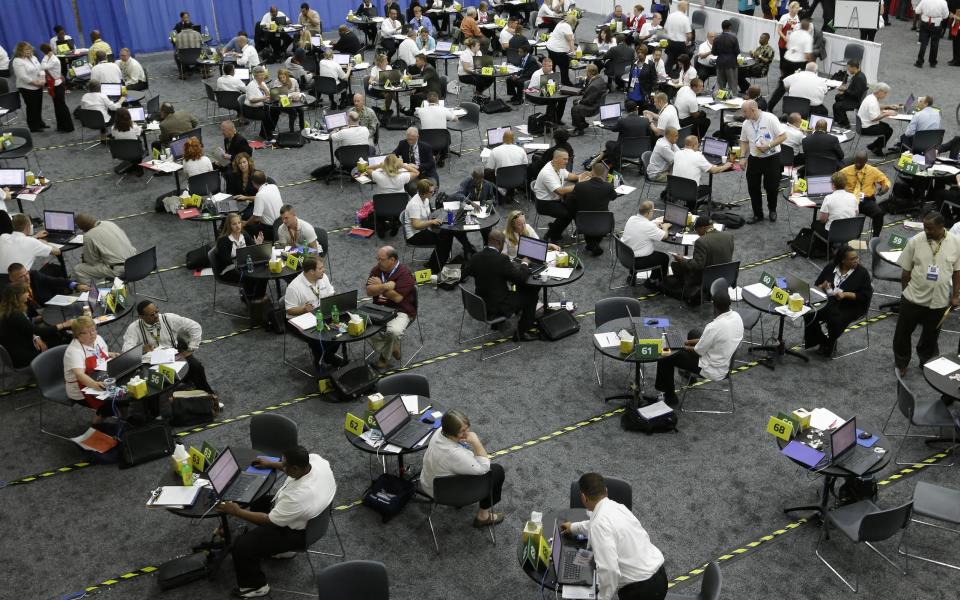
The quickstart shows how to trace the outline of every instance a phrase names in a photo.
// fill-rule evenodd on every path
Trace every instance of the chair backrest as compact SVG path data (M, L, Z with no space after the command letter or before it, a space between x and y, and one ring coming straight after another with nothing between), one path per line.
M204 86L207 99L212 102L216 102L216 95L214 90L212 86L208 83L204 83Z
M466 115L459 118L461 124L467 123L468 124L479 126L480 116L480 107L478 104L471 102L463 102L458 106L466 111Z
M783 113L788 115L795 112L800 114L802 118L809 119L810 115L810 99L788 95L783 97L783 103L782 107Z
M830 223L830 229L828 233L828 242L833 243L844 243L859 238L863 230L865 220L865 216L861 215L859 216L835 220Z
M679 204L689 204L697 201L698 190L698 182L688 178L668 174L667 178L666 193L671 202Z
M176 54L180 62L183 66L188 66L196 64L204 48L183 48L176 50Z
M280 229L283 225L283 221L282 216L278 216L272 224L272 229L274 240L279 240L279 233Z
M10 84L8 79L4 78L0 78L0 95L8 93L10 90Z
M491 478L489 472L482 475L458 475L438 477L433 480L433 499L437 504L461 508L478 502L490 496L492 490L491 485Z
M389 586L387 569L383 563L374 561L356 560L335 564L321 571L317 577L317 584L320 596L326 600L389 600Z
M916 406L916 398L913 392L907 386L897 370L896 374L897 380L897 407L902 415L912 422Z
M225 90L215 92L216 102L219 107L230 110L239 110L239 103L238 101L242 94L242 92Z
M79 120L82 126L86 128L99 130L105 128L106 122L102 114L99 110L85 109L80 109L77 114Z
M644 151L641 156L641 161L643 165L643 169L645 178L650 182L648 170L650 159L652 155L652 151Z
M647 136L641 137L627 137L620 140L620 149L622 158L640 158L646 153L650 151L652 146L651 138Z
M868 542L874 542L887 540L909 524L913 506L912 500L893 508L875 512L864 517L861 522L857 541Z
M30 368L36 381L42 398L46 400L69 404L70 400L66 397L63 366L63 359L67 346L61 345L47 350L34 357L30 364Z
M844 61L855 59L861 62L864 54L864 48L861 44L853 43L848 43L844 49Z
M449 130L445 129L419 129L420 141L424 142L432 148L435 153L443 151L450 147L451 138Z
M615 219L612 211L578 211L575 218L578 233L587 236L605 236L613 233L615 225Z
M741 24L740 19L736 18L729 19L731 27L731 31L735 36L738 35Z
M221 177L219 171L214 170L208 172L195 175L188 179L188 189L190 194L196 194L203 197L219 193L221 189Z
M331 518L332 508L332 502L319 514L308 521L305 530L305 545L304 550L309 549L315 543L324 537L329 526Z
M633 272L635 268L635 257L633 249L626 244L618 237L614 235L615 251L615 255L618 262L624 267Z
M805 158L804 172L807 177L817 175L831 175L838 170L839 165L834 157L819 155L806 155ZM781 146L782 150L787 147Z
M522 187L526 185L527 173L527 165L523 164L497 168L495 172L496 185L505 189L510 190Z
M703 575L702 579L700 592L697 597L697 600L719 600L722 586L722 575L718 562L710 562L707 566Z
M341 167L351 169L357 162L360 158L369 159L370 150L368 144L357 144L359 145L341 146L335 150L335 156Z
M306 72L316 74L319 68L319 64L317 59L315 55L309 53L304 56L301 65Z
M147 100L146 110L147 114L155 114L159 113L160 105L160 95L156 95Z
M156 252L156 247L154 246L138 254L133 255L127 259L124 264L124 275L123 280L126 282L135 282L144 279L157 269Z
M610 298L604 298L598 301L595 306L594 318L595 326L598 327L608 322L616 319L633 317L634 318L641 318L642 304L638 299L627 297L612 297Z
M131 140L127 139L112 139L108 141L108 147L111 157L116 160L121 160L136 164L141 162L143 158L143 149L140 139Z
M329 242L328 233L326 229L318 227L314 228L317 239L318 244L322 250L322 256L326 257L329 253Z
M855 117L855 132L862 135L862 121L858 114Z
M251 447L259 451L269 453L277 457L285 451L298 445L298 428L297 423L288 417L274 413L265 413L252 416L250 423L250 435Z
M470 292L462 285L460 285L462 303L465 310L473 319L486 323L488 319L485 301L479 296Z
M604 477L604 481L606 485L608 498L625 506L628 510L632 510L632 487L625 481L617 478L609 477ZM572 481L570 488L570 508L585 508L581 500L578 481Z
M18 91L13 91L0 94L0 108L8 110L9 112L13 112L21 108L21 100Z
M913 154L923 154L929 149L935 146L939 146L943 141L945 131L942 129L934 129L932 130L923 130L915 132L911 145L911 150Z
M372 197L375 215L379 218L397 218L403 213L409 200L409 196L402 191L397 193L377 194Z
M336 79L329 77L319 77L314 78L315 91L317 95L325 94L329 95L336 94L338 85L338 83Z
M712 283L718 279L722 278L727 281L729 286L736 286L739 272L740 261L734 261L726 263L720 263L708 266L703 269L702 280L702 290L710 290Z
M413 373L397 373L384 377L377 381L376 386L377 392L385 396L395 394L407 394L411 395L415 394L429 398L430 394L429 382L427 378L422 375Z
M693 29L702 28L705 26L707 16L705 11L694 11L691 16L691 24Z

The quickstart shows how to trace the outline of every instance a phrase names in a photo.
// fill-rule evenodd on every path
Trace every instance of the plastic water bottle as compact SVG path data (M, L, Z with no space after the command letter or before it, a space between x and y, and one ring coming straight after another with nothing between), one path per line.
M340 312L337 306L338 305L334 305L331 310L331 316L332 322L336 324L340 322Z
M204 30L204 34L209 40L210 36L209 27L205 25Z
M318 307L315 312L316 324L316 331L320 332L323 328L324 319L322 311Z
M248 273L252 273L254 271L254 267L253 263L252 258L248 255L246 259L246 269Z
M567 308L567 303L565 290L561 290L561 297L560 306L563 310Z

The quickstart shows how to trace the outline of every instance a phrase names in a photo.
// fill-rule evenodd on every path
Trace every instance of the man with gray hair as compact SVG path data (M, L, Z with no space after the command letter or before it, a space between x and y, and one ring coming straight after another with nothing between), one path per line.
M357 112L360 124L368 129L369 135L371 140L376 144L377 132L380 124L376 114L370 107L365 106L365 95L358 93L353 95L353 111Z
M416 127L411 127L406 130L405 139L400 140L393 153L402 159L405 163L414 165L420 172L419 178L432 178L439 186L439 177L432 147L427 143L420 141L419 132Z
M335 102L334 93L328 94L331 104L331 108L339 108L347 105L346 97L346 93L350 91L350 78L352 69L352 65L348 64L345 71L334 59L334 51L328 48L324 53L323 59L319 61L318 70L318 77L323 78L330 78L337 82L336 92L344 92L344 97L342 101L339 105Z
M748 225L763 222L763 191L766 190L769 220L774 223L777 219L778 190L782 172L779 153L779 147L786 138L783 126L773 114L759 110L755 100L746 100L742 108L745 119L741 130L740 145L740 162L742 167L746 167L746 178L753 211L753 216L747 220Z
M363 145L367 145L371 142L368 130L364 127L360 125L360 118L358 113L354 110L350 110L347 115L348 123L347 127L342 128L332 133L331 138L337 147Z
M244 35L238 35L236 39L236 44L238 51L228 53L236 58L236 64L241 67L251 69L260 65L260 58L253 44L250 44L248 38Z
M808 62L803 70L795 72L784 79L783 84L785 90L790 96L804 98L810 100L811 113L824 116L829 114L827 109L823 102L828 89L825 80L819 76L817 64L813 62Z
M888 105L880 103L889 95L890 86L883 82L879 82L872 93L866 95L860 105L857 114L861 122L861 136L878 136L867 148L872 151L878 156L884 157L886 153L886 144L893 134L893 128L882 120L897 115L898 105Z
M125 87L129 90L134 90L139 91L146 90L148 85L146 75L142 66L136 59L131 56L131 52L127 47L120 50L119 58L115 63L120 70Z
M397 251L391 246L383 246L376 251L377 264L370 271L365 288L367 295L373 298L374 304L396 309L398 313L386 324L384 332L371 338L371 345L377 350L378 356L374 366L379 369L386 368L390 358L400 360L401 354L400 339L408 326L417 315L417 290L414 278L408 267L400 263Z

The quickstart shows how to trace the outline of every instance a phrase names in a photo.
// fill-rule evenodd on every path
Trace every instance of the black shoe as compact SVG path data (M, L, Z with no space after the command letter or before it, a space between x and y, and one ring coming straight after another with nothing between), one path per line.
M938 63L930 63L930 68L936 68L937 64Z
M391 225L390 233L389 234L391 237L396 236L399 230L399 223L395 223Z
M595 248L587 248L588 252L590 252L591 255L595 257L601 256L604 252L603 248L597 247L593 247Z
M510 104L517 106L522 105L523 103L523 99L521 98L515 98L510 101Z
M437 167L442 168L445 166L445 160L444 158L440 158L437 162Z
M749 218L746 221L747 224L751 224L762 223L763 221L763 216L761 215L754 215Z
M516 341L537 341L541 339L538 334L525 331L518 331L514 333L513 340Z
M877 156L881 158L885 157L886 153L884 149L878 148L871 148L871 151Z
M919 61L914 63L914 66L918 68L923 68L923 63Z
M775 212L770 212L768 216L770 222L776 222L777 220L777 213Z

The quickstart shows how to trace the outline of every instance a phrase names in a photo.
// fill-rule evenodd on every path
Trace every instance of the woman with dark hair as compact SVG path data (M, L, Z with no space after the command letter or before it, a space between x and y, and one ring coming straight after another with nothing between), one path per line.
M48 348L45 343L36 332L32 321L27 314L30 293L28 287L22 283L16 283L7 286L0 295L0 344L5 348L11 359L14 368L22 368L28 366L34 357Z
M244 152L240 152L234 156L229 168L224 172L225 186L225 192L234 196L235 201L248 203L246 208L241 211L240 216L245 220L249 219L252 214L253 204L257 191L252 182L252 176L255 170L254 161L251 156Z
M848 325L856 319L865 315L870 304L873 291L869 271L859 264L859 253L846 244L835 255L833 261L824 268L815 281L814 286L825 292L828 297L827 305L815 312L811 312L805 315L805 348L809 350L819 346L818 353L828 357L833 354L837 340ZM826 324L827 334L823 333L822 324Z
M62 66L59 58L48 43L42 43L39 48L43 56L41 67L45 73L47 89L53 100L58 132L70 132L75 131L70 111L65 102L65 83L62 73Z
M112 139L124 139L135 140L140 138L142 131L140 126L133 122L128 108L119 108L114 115L114 121L110 131Z
M266 290L266 280L243 279L243 274L235 262L238 249L258 244L263 243L263 233L259 233L255 239L244 230L240 215L236 213L229 213L222 226L216 244L217 269L221 278L236 283L242 283L244 301L259 299L263 296Z

